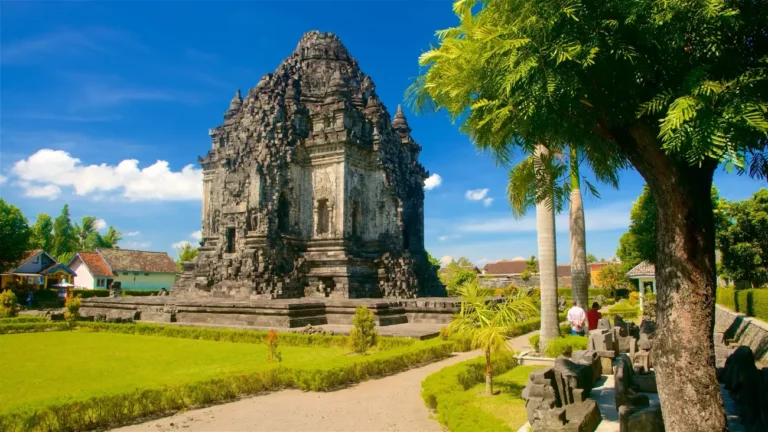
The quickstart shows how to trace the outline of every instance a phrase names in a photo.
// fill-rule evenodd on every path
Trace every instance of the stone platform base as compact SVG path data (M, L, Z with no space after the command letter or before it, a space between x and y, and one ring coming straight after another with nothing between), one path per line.
M80 314L86 317L113 319L119 318L147 322L259 327L292 328L310 325L351 325L355 309L359 306L365 306L373 313L377 325L382 326L410 323L435 324L448 324L459 309L460 303L458 298L378 299L323 300L311 299L251 300L235 301L211 298L201 298L189 299L167 296L163 297L140 297L94 298L83 299Z

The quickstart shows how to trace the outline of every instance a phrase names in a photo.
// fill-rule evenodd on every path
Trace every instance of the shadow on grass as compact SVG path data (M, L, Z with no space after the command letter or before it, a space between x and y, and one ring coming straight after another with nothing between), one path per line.
M499 394L502 394L510 396L514 398L521 398L522 391L524 390L525 386L510 382L501 381L499 382L494 382L494 387L499 390Z

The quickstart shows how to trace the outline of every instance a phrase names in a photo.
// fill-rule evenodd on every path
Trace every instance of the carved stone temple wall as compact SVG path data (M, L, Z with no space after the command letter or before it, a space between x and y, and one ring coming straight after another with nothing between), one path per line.
M209 131L213 148L199 161L204 171L202 238L196 265L188 265L184 276L171 291L176 295L227 297L242 299L319 297L342 298L407 298L446 295L424 250L423 180L429 175L418 160L421 147L410 135L411 130L399 106L393 120L375 92L374 84L334 34L314 31L305 34L292 54L273 73L265 75L243 98L238 90L223 118L225 123Z

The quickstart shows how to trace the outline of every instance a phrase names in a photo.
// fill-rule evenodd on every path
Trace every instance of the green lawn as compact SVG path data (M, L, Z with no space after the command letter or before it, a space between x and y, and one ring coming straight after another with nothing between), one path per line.
M38 408L44 405L85 399L97 395L122 393L128 391L177 384L274 367L275 363L266 363L266 347L258 344L209 341L164 337L76 331L0 335L0 413L23 408ZM346 350L338 348L281 346L283 367L318 367L340 365L352 362L358 357L349 355Z
M516 431L527 422L527 416L525 402L522 398L521 394L527 383L530 373L535 370L543 368L543 366L518 366L509 371L494 378L494 390L501 392L493 396L488 396L484 393L485 387L484 383L468 390L473 395L471 403L481 409L488 414L498 418L508 425L512 430Z

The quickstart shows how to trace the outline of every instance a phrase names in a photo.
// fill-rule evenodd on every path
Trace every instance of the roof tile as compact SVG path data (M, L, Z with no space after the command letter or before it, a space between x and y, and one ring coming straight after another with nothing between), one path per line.
M168 254L164 252L155 252L119 249L99 249L95 250L104 258L104 260L113 272L126 272L131 271L153 273L179 273L177 266Z

